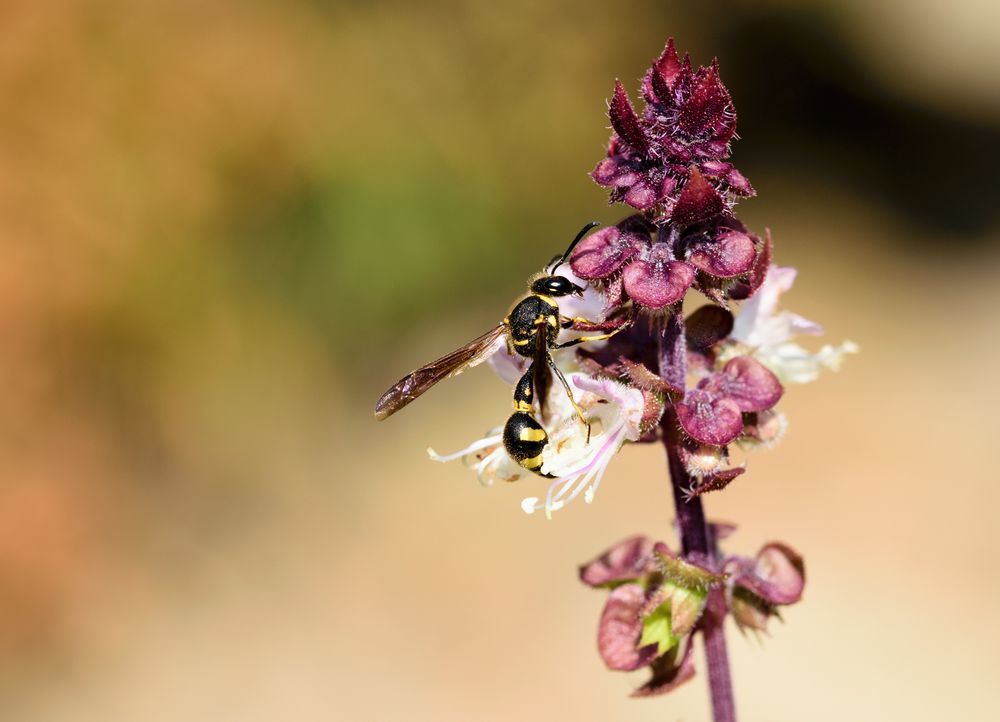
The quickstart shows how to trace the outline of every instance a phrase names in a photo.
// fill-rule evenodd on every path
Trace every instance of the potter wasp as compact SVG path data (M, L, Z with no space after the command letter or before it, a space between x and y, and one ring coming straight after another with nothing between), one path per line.
M586 342L607 339L630 325L627 321L604 333L571 339L560 343L558 339L560 331L578 326L602 326L599 322L577 317L568 317L561 314L557 299L569 296L582 296L584 289L556 271L567 259L581 239L598 224L591 221L580 231L563 254L555 256L541 273L529 278L527 295L519 300L500 324L485 334L444 356L408 374L384 393L375 405L375 417L379 420L385 419L417 398L441 380L482 362L506 345L508 350L530 360L527 370L516 384L513 395L514 411L505 424L502 440L506 451L520 466L542 476L542 452L548 441L548 435L535 414L536 403L539 418L545 418L546 403L551 374L560 381L581 422L588 427L588 442L590 426L576 402L568 382L552 358L551 351L574 346Z

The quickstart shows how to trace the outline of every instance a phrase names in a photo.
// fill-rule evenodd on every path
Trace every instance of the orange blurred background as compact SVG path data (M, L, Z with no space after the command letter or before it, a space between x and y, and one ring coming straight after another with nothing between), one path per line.
M626 694L643 678L604 671L594 643L603 596L578 584L575 567L626 534L641 532L672 542L670 496L658 447L631 448L613 463L593 505L575 504L551 520L523 515L517 503L540 489L538 480L483 490L466 468L428 462L423 449L456 450L505 417L510 390L483 368L450 381L386 424L375 424L370 409L383 388L407 371L492 327L532 273L592 217L610 223L623 215L587 177L607 139L605 103L617 75L631 88L669 35L703 64L717 54L741 118L734 158L759 192L738 210L752 229L774 231L778 262L801 269L787 306L826 325L829 343L852 338L864 352L811 386L791 388L782 403L792 429L778 449L753 455L748 475L706 503L710 516L740 524L727 549L750 554L771 537L788 541L808 559L807 595L762 642L729 634L737 699L744 720L995 720L1000 542L992 530L1000 493L992 463L1000 257L1000 29L1000 8L989 2L729 2L697 7L680 3L397 2L48 0L0 6L0 379L0 718L21 721L330 720L705 720L709 715L704 673L670 697L631 701Z

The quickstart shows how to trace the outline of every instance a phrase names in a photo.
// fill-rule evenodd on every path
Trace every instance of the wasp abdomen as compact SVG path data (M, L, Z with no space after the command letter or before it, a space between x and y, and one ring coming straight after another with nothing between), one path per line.
M542 452L548 440L545 430L528 412L516 412L509 417L504 428L503 439L504 446L510 457L523 467L535 473L540 473L542 462Z

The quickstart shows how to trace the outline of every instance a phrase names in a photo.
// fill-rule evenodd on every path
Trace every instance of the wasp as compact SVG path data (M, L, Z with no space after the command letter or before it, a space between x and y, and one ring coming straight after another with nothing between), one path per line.
M550 476L541 472L543 450L548 442L548 434L534 414L536 404L539 417L544 419L551 372L561 383L582 424L587 426L589 444L590 425L576 401L565 377L553 360L551 351L589 342L608 339L632 324L627 320L607 332L558 342L559 331L577 326L603 327L601 323L578 317L568 317L561 314L557 299L569 296L582 296L584 289L555 272L568 258L581 239L599 223L590 222L580 231L563 254L555 256L543 270L529 279L527 294L516 303L500 324L488 332L450 353L408 374L385 392L374 407L377 420L385 419L417 398L441 380L455 375L483 361L506 345L508 350L530 360L527 370L515 385L513 396L513 412L504 425L503 444L508 454L522 467L542 476Z

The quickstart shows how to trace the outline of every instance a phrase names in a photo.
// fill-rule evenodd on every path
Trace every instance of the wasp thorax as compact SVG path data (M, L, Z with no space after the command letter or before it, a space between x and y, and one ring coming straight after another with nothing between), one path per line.
M532 292L551 296L581 295L585 289L575 284L566 277L555 275L543 275L532 281L530 288Z

